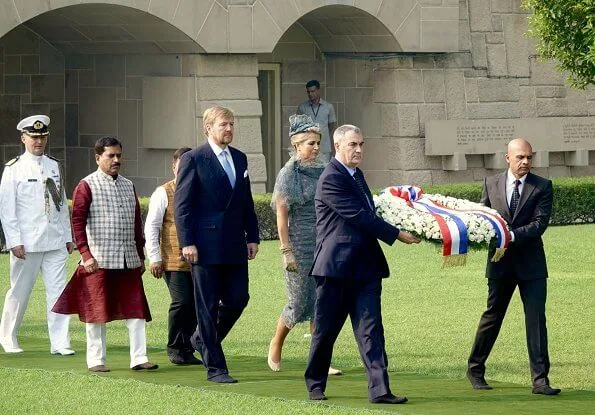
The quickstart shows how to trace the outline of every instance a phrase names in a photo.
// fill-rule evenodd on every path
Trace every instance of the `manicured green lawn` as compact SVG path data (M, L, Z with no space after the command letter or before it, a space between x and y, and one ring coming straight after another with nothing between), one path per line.
M563 388L562 395L553 398L531 395L522 306L517 294L513 299L500 336L488 363L487 379L497 388L492 391L472 391L464 377L466 361L478 320L486 302L485 253L471 252L466 268L440 269L440 256L431 245L385 247L393 274L384 284L383 303L385 329L393 392L409 396L410 403L394 407L373 405L367 402L365 376L348 322L335 346L334 365L345 370L345 376L329 379L326 404L308 403L303 377L309 342L307 325L299 325L289 335L284 352L282 373L271 373L266 366L268 344L285 298L284 285L279 269L278 242L265 242L257 259L251 263L251 302L224 345L231 373L241 381L234 385L216 385L206 381L203 367L175 367L167 361L165 353L168 295L164 282L145 274L145 286L154 320L147 325L149 358L162 366L154 373L136 373L128 369L127 333L122 321L108 324L108 365L113 371L99 377L86 371L84 325L73 318L71 333L77 355L70 357L49 356L43 285L40 280L35 287L19 337L25 353L20 355L0 354L0 413L218 413L253 414L301 413L326 414L384 410L408 414L590 413L595 403L595 224L565 227L552 227L546 232L545 239L550 275L547 306L552 384ZM8 255L0 255L0 304L8 286ZM71 273L78 259L74 255L69 264Z

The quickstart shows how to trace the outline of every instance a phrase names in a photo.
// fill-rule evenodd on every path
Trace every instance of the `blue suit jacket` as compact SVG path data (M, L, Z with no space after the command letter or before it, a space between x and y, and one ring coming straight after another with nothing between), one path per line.
M389 267L377 239L392 245L397 238L399 230L376 215L366 199L360 192L354 179L342 164L333 158L319 178L315 198L317 237L314 262L310 275L315 276L341 278L385 278L389 276ZM366 194L373 205L373 200L369 189L366 184Z
M233 190L225 172L210 145L207 143L184 154L180 159L174 203L174 213L180 247L195 245L198 250L199 264L240 263L247 260L247 243L259 243L258 221L255 213L249 178L247 174L247 159L245 154L235 148L229 147L236 173L236 181Z

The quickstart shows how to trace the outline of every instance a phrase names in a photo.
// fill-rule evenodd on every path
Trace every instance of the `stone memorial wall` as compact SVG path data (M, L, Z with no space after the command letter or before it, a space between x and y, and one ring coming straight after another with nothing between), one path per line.
M430 156L443 156L443 167L447 170L466 170L466 155L485 155L486 168L503 168L504 164L495 162L505 153L508 142L517 137L522 137L528 140L536 153L536 167L548 167L548 152L565 152L566 166L588 166L588 150L595 150L595 117L546 117L542 118L463 120L431 120L426 123L425 155Z

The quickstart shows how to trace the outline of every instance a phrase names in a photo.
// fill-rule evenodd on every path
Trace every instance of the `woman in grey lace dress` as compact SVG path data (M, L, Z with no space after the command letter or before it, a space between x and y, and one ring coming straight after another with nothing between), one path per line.
M310 321L311 331L315 299L315 280L308 275L312 266L316 239L314 197L318 179L327 164L319 156L321 133L318 124L314 124L308 115L291 115L290 120L290 137L292 148L292 156L280 171L276 181L271 205L277 216L277 226L281 247L284 274L287 287L288 300L279 317L275 334L271 341L268 356L268 364L271 370L279 371L283 343L291 329L299 322ZM328 374L341 374L339 370L331 368Z

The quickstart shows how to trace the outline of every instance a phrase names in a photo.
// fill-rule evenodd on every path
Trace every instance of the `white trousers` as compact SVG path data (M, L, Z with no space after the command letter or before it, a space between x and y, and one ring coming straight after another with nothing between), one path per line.
M87 366L90 368L99 365L105 365L106 357L106 323L86 323L87 353ZM145 319L125 319L125 323L128 329L130 348L130 368L149 361L146 355L146 344Z
M55 313L50 311L66 285L66 262L69 254L65 248L44 252L28 252L24 260L16 257L10 252L10 288L6 295L0 325L0 344L13 348L19 347L17 339L17 333L23 319L33 287L40 272L41 272L46 292L46 311L51 353L63 348L70 348L70 341L69 328L70 316Z

